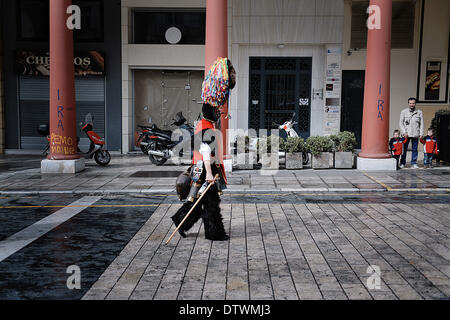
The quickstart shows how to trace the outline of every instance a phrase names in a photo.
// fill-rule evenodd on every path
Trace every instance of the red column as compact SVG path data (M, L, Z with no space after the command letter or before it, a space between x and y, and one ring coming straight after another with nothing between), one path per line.
M68 28L66 24L68 18L67 9L72 4L72 0L50 0L50 132L51 136L49 160L72 160L81 158L77 154L77 138L76 115L75 93L74 76L74 56L73 31Z
M379 29L369 27L368 35L365 86L362 138L362 150L358 157L373 159L378 159L391 158L388 149L389 132L390 98L390 76L391 54L392 5L392 0L371 0L370 5L377 6L381 10L375 11L374 15L380 14L379 16L381 23ZM375 20L378 17L371 15Z
M205 69L207 73L210 67L218 57L228 57L228 11L227 0L206 0L206 30L205 53ZM223 150L224 158L227 158L228 152L227 143L227 131L229 127L228 120L226 117L228 114L228 103L223 108L223 114L221 118L221 130L223 137Z

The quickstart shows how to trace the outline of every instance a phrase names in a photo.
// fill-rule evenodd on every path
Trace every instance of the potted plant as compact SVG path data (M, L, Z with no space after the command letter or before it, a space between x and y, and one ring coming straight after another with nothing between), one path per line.
M271 170L279 170L279 151L283 149L283 142L285 141L278 136L272 135L271 136L260 138L258 141L258 154L260 157L260 162L262 165L262 169Z
M326 169L330 168L330 164L332 159L333 141L329 137L321 136L312 136L307 139L306 144L307 148L312 155L312 165L313 169Z
M235 146L234 167L240 170L253 170L253 165L257 163L257 159L256 152L251 150L250 145L251 147L251 140L249 136L238 136L236 139Z
M306 148L305 143L303 138L299 137L288 137L286 141L282 144L282 149L286 154L286 169L291 170L303 169L303 154L306 153Z
M330 137L334 142L335 155L334 158L334 165L336 169L349 169L353 168L353 152L356 145L357 144L355 135L351 132L345 131L340 133L336 136Z

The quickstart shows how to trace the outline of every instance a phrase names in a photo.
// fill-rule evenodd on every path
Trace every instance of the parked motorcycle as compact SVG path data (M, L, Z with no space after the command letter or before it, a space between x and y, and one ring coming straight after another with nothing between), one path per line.
M93 117L90 113L86 115L84 123L80 123L81 129L80 131L85 132L90 141L90 147L88 153L83 153L78 146L77 152L82 155L87 159L94 159L98 165L102 166L106 166L110 163L111 159L111 155L105 148L105 141L98 134L93 131ZM43 154L48 154L50 147L50 140L51 142L49 125L45 124L38 127L38 133L42 136L46 136L48 142L44 151L43 150ZM78 142L80 140L78 136Z
M136 146L139 147L144 154L148 155L148 152L151 140L150 138L151 134L150 135L151 127L138 125L139 128L141 128L141 132L137 132L138 137L136 141Z
M93 131L93 122L94 118L90 113L86 115L84 123L80 123L81 131L85 133L89 139L91 143L90 142L90 147L88 152L84 154L86 159L90 159L94 158L96 163L101 166L106 166L110 163L111 159L111 155L105 148L105 141L97 133ZM82 152L78 147L78 152L82 154Z
M147 151L149 156L150 161L154 164L160 166L166 163L168 159L174 156L173 150L175 147L183 142L183 137L180 137L178 141L172 141L172 131L162 130L158 128L156 124L154 124L150 127L145 129L149 131L145 133L149 139ZM189 133L191 140L191 148L194 134L194 127L186 122L187 121L180 111L175 117L173 124L183 130L185 130ZM179 156L182 157L184 152L180 151Z
M280 130L284 130L286 133L288 138L289 137L299 137L298 133L294 130L294 126L298 124L298 123L294 121L296 114L295 112L294 112L291 119L287 121L283 124L281 125L275 123L275 122L272 124ZM309 162L309 158L307 154L303 152L303 165L307 165Z

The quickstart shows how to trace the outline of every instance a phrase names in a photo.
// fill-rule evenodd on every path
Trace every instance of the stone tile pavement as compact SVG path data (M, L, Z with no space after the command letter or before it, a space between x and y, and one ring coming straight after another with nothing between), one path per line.
M349 192L372 191L450 191L450 167L437 167L432 169L406 169L395 172L364 172L357 170L329 170L319 171L308 169L294 171L280 170L276 172L256 170L252 171L235 171L228 175L229 185L228 192L246 192L253 191L292 192L296 191L319 192L340 191ZM166 177L171 173L176 177L176 173L185 170L186 166L169 165L158 167L150 164L146 156L116 156L109 167L102 168L89 161L85 171L75 175L63 175L49 176L41 175L39 167L25 170L14 169L12 163L16 160L9 157L7 169L0 170L0 194L17 193L37 193L41 192L80 193L104 192L142 193L174 192L175 177Z
M164 245L174 229L170 217L179 208L180 204L162 204L84 296L83 300L161 300L293 300L402 299L448 299L450 295L450 220L448 204L424 203L411 205L399 203L374 203L361 201L357 202L298 203L222 203L222 209L225 225L231 237L228 242L212 242L204 239L203 227L200 222L191 230L187 238L183 239L177 234L170 244ZM368 279L376 279L377 273L368 273L369 266L378 266L380 273L379 289L369 286Z

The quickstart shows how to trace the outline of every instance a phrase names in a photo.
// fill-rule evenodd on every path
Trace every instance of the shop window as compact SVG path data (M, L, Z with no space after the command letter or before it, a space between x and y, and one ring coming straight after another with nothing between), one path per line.
M17 3L18 38L19 41L49 41L49 0L19 0ZM103 42L104 25L103 21L103 0L74 0L72 4L80 6L81 12L81 30L74 30L74 36L75 42Z
M392 10L392 48L413 48L414 44L415 7L416 1L394 1ZM367 35L368 31L367 26L367 20L368 18L367 9L369 5L369 1L365 0L366 1L353 1L352 6L351 44L351 47L360 49L367 48Z
M74 35L75 41L80 42L103 42L104 32L104 28L103 1L99 0L74 0L73 4L77 5L80 7L82 15L81 22L81 30L74 30Z
M18 24L18 36L19 40L48 41L49 37L49 0L20 0L17 2L18 6L17 14Z
M205 44L206 26L206 13L204 9L192 9L186 10L162 9L144 10L138 9L133 11L133 35L132 42L136 44L178 44L201 45Z

